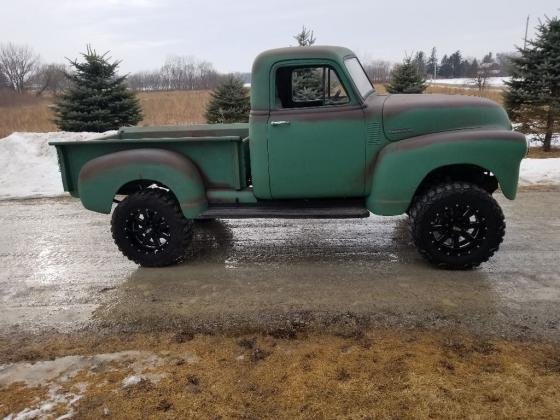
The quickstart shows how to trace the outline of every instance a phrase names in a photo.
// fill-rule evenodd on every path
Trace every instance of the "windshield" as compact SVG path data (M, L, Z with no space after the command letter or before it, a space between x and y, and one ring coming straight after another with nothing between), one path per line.
M362 98L364 98L374 91L374 88L366 74L357 58L353 57L345 60L346 66Z

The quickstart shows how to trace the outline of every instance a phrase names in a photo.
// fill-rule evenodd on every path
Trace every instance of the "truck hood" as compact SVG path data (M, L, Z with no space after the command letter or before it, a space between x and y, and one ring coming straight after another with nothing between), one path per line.
M383 105L383 124L386 137L391 141L396 141L412 137L433 133L463 129L494 129L511 130L511 124L504 109L494 102L485 98L456 95L408 94L396 94L388 96Z

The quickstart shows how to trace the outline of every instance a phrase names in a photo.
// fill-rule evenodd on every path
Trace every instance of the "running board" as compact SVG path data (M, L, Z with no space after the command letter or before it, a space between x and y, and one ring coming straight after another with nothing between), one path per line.
M334 207L318 206L291 207L285 206L272 206L268 205L262 206L257 205L233 206L222 205L218 206L212 206L196 218L201 219L228 218L283 218L287 219L298 218L364 218L369 217L370 212L362 206L338 206Z

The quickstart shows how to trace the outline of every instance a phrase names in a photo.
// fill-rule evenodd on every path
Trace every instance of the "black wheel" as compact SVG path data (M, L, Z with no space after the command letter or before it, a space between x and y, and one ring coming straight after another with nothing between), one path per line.
M434 187L421 196L417 198L410 210L411 228L413 239L418 250L428 261L442 268L453 269L471 269L486 261L497 251L505 233L505 223L502 211L498 204L488 192L474 184L455 182Z
M166 190L149 188L127 196L115 209L112 216L112 235L120 251L128 258L141 266L152 267L158 267L170 265L179 262L184 256L192 236L192 222L184 217L177 202Z

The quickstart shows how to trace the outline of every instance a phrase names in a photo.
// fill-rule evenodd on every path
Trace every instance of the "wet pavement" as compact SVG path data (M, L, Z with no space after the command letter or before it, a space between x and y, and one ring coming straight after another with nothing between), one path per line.
M306 328L351 330L366 325L413 328L464 329L477 333L509 337L536 337L560 341L560 217L558 213L559 191L529 191L520 193L514 203L498 196L506 215L507 231L505 241L496 256L477 270L463 272L443 271L428 266L415 251L410 239L407 217L379 217L351 220L294 220L266 219L202 222L196 225L195 238L186 263L174 267L155 269L139 268L121 255L112 241L109 224L111 217L86 211L77 200L68 198L0 201L0 220L3 235L0 244L0 334L39 332L48 330L73 331L88 329L116 331L149 331L189 329L205 332L279 331L288 333Z

